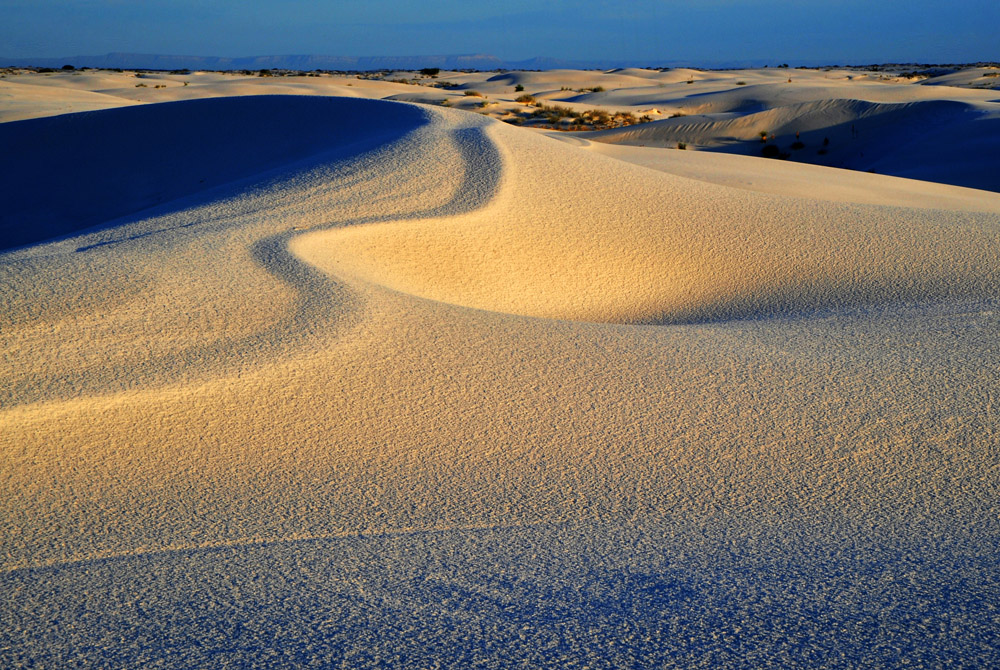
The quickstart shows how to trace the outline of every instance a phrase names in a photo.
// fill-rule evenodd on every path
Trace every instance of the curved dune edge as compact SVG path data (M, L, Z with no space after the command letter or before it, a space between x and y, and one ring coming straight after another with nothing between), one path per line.
M961 212L792 198L726 187L629 165L498 125L488 130L504 158L504 186L487 207L464 216L391 222L308 233L291 240L290 249L298 257L335 276L357 279L428 299L490 311L556 319L630 323L683 323L889 303L993 296L1000 287L1000 217L994 212ZM907 189L919 195L922 185L914 181L894 196L902 200Z
M0 223L0 249L29 245L59 236L72 235L131 215L148 216L151 210L190 209L199 193L209 200L219 199L220 189L259 183L268 175L294 173L307 163L333 163L390 142L428 122L419 108L387 104L380 101L322 97L282 96L252 96L177 101L36 119L0 124L0 152L22 158L0 165L0 179L9 189ZM151 128L157 128L158 142L154 148L136 140ZM59 184L58 197L54 197L51 184Z

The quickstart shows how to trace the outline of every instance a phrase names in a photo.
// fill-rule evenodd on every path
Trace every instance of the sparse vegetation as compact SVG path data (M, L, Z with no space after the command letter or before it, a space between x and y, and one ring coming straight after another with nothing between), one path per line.
M582 112L578 112L568 107L560 106L539 105L536 103L537 108L529 114L528 119L544 120L550 127L571 130L596 130L634 125L652 119L647 116L640 119L630 112L620 111L613 113L605 110L593 109Z
M515 92L520 92L524 91L524 86L521 84L517 84L515 87Z
M531 105L536 105L537 103L536 99L532 95L526 94L515 98L515 102Z
M471 90L467 90L463 92L465 96L474 97L486 97L483 94L478 91L469 89Z
M761 152L762 157L777 159L786 159L790 157L790 154L781 151L778 145L772 143L764 146Z
M678 142L677 145L677 149L682 150L686 150L688 145L684 142Z
M745 86L747 83L744 81L737 81L736 84L738 86Z
M419 71L422 75L433 77L440 73L440 68L424 68Z

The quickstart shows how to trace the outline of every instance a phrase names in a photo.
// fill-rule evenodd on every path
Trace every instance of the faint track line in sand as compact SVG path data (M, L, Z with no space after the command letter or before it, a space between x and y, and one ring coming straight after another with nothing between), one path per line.
M23 571L74 566L94 562L116 561L129 559L162 556L187 552L203 552L250 547L263 547L272 545L317 542L323 541L376 539L452 533L507 531L532 528L566 526L565 522L545 520L532 523L449 525L422 527L404 527L393 529L362 531L347 531L336 533L295 533L284 536L257 537L189 544L173 544L160 547L141 547L134 550L121 552L111 551L96 552L65 558L55 558L37 562L21 562L0 568L0 575L9 575Z

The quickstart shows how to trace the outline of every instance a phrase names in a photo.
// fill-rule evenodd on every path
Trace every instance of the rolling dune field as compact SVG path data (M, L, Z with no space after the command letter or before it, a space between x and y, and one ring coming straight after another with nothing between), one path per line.
M984 668L1000 664L1000 200L997 91L818 71L701 71L440 73L498 103L475 109L461 89L332 76L255 78L222 73L146 74L165 88L137 87L132 73L14 73L0 84L0 532L0 663L4 667L147 667ZM512 124L517 84L547 101L658 113L648 123L578 133ZM761 159L756 130L776 131L779 145L800 130L811 159ZM671 110L698 103L709 107L670 119ZM832 134L829 154L814 152Z

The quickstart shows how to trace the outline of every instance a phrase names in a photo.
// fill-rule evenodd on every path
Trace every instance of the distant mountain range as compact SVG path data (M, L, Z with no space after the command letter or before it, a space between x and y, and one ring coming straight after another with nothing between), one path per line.
M584 61L539 57L518 61L508 61L487 54L413 56L343 57L319 55L289 55L238 57L217 57L122 53L109 53L103 55L48 58L0 58L0 67L47 67L58 68L68 64L78 67L165 70L259 70L264 69L361 71L384 70L413 70L436 67L445 70L547 70L564 68L581 69L605 69L619 67L681 67L695 65L689 61L638 62L632 61ZM761 64L748 62L731 62L727 63L700 63L700 67L748 67Z

